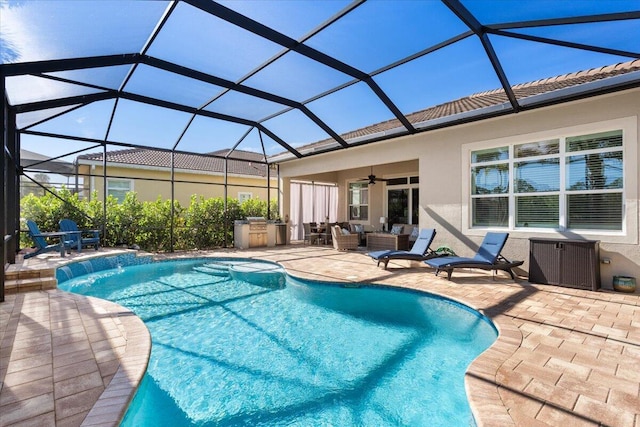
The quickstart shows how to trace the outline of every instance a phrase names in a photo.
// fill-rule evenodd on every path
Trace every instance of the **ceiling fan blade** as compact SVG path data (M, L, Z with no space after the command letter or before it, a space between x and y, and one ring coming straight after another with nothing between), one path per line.
M374 185L376 182L381 181L387 182L391 179L381 178L380 178L374 175L369 175L368 177L364 178L359 178L358 181L367 181L369 185Z
M377 176L372 174L374 173L372 173L367 177L358 179L358 181L368 181L369 186L370 185L374 185L377 181L383 181L385 182L390 180L388 179L375 177Z

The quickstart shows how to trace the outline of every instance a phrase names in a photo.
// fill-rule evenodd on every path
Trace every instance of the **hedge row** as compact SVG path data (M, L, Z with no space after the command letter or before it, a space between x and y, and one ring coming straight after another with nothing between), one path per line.
M138 200L135 192L128 193L121 204L112 195L106 199L106 217L103 202L93 194L90 201L82 199L65 188L58 191L52 190L58 197L48 193L43 196L28 195L21 199L21 229L26 230L25 220L30 219L37 223L41 231L58 231L58 221L64 218L73 219L81 229L107 229L102 238L104 246L136 245L146 251L165 251L170 249L171 237L171 201L159 199L152 202ZM174 201L174 238L173 245L175 250L215 248L233 244L233 225L235 220L253 216L267 217L268 202L256 199L250 199L240 204L237 199L228 198L226 213L223 198L209 198L193 195L187 208ZM21 233L21 247L33 246L33 243L26 233ZM271 219L277 216L277 202L271 201Z

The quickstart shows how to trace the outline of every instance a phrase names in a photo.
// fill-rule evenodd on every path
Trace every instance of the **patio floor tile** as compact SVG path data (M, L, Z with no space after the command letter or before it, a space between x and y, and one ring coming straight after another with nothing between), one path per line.
M50 377L46 377L41 379L33 381L16 386L5 385L3 386L8 388L2 393L0 395L0 409L5 405L33 398L37 396L53 393L53 383Z
M402 287L431 292L465 303L490 317L501 332L495 344L472 363L466 377L470 400L479 426L571 426L608 425L640 427L640 294L629 295L603 290L598 292L531 284L520 278L515 282L500 272L495 277L483 271L464 269L456 272L451 281L434 275L432 270L419 263L391 262L387 271L379 268L362 252L338 252L329 247L293 245L284 247L174 254L156 258L207 255L252 257L279 262L295 277L341 283L368 283ZM3 425L76 427L82 425L114 426L118 424L145 370L151 345L147 329L140 320L118 305L56 290L6 295L6 302L0 304L0 410ZM48 269L84 256L71 255L62 260L53 253L29 259L26 268L35 272L40 268ZM101 249L95 255L103 255L111 250Z
M2 418L3 424L9 425L17 423L21 423L32 418L41 416L51 412L54 410L54 402L53 393L47 393L27 398L19 401L0 406L0 413L2 413ZM11 387L6 391L4 386L3 389L3 393L11 393Z

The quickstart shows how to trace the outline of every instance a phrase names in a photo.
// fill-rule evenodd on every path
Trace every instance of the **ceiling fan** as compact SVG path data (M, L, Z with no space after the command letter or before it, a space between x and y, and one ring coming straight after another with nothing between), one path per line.
M374 185L377 181L384 181L384 182L388 181L388 179L375 177L377 176L373 174L373 169L371 166L371 171L370 176L369 174L367 178L363 178L360 180L368 180L368 184L370 185Z

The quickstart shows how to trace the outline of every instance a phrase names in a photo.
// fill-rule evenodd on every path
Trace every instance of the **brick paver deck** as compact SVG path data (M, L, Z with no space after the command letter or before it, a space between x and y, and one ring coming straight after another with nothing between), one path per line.
M391 262L385 271L362 252L339 252L327 247L296 245L271 249L236 251L232 249L202 254L253 257L280 262L293 275L314 280L382 284L422 290L449 297L481 311L493 320L500 332L498 341L471 364L466 377L467 392L479 426L619 426L640 427L640 295L605 291L595 292L532 284L523 279L513 282L504 272L494 276L478 270L456 270L451 281L435 276L430 268L405 261ZM67 426L90 425L116 426L146 368L150 346L148 332L140 320L118 305L57 290L10 294L0 306L0 425L50 425ZM28 269L66 262L50 254L28 260Z

